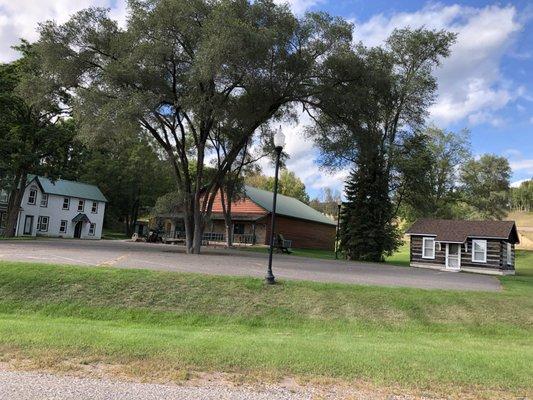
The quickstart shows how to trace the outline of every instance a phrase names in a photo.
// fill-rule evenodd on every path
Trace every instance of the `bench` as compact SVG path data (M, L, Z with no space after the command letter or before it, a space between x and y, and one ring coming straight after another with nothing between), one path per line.
M276 238L274 245L274 250L275 248L276 252L288 254L290 254L293 252L291 251L292 241L290 240L286 240L283 236L282 234L278 234L277 233Z

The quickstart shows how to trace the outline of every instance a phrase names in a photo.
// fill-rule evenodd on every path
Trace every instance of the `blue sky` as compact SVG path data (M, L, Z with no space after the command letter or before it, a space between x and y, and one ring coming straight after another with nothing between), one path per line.
M533 177L533 2L524 0L503 3L480 1L452 1L346 0L290 0L289 4L298 15L308 10L322 10L348 19L355 24L355 39L369 45L380 45L394 28L407 26L446 29L457 32L459 36L451 56L436 73L439 81L438 100L431 110L430 121L440 127L455 131L465 128L470 129L474 155L493 153L508 157L513 169L512 183ZM37 37L35 30L36 24L42 20L53 19L63 22L75 11L90 6L110 7L112 15L123 22L126 14L125 2L121 0L40 0L37 7L35 0L0 0L0 61L11 61L15 55L9 48L20 36L34 41ZM288 138L287 151L291 157L287 165L303 180L312 196L319 195L325 187L342 189L346 170L327 175L316 166L316 149L300 134L307 121L303 117L299 124L286 124L284 128ZM263 169L270 174L272 169L266 163Z

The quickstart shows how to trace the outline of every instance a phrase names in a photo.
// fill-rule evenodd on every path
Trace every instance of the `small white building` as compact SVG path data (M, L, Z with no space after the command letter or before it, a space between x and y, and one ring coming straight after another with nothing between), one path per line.
M15 232L15 236L41 236L88 239L101 239L106 204L107 200L98 187L88 184L59 179L55 181L43 177L35 176L30 179L25 189L21 204Z

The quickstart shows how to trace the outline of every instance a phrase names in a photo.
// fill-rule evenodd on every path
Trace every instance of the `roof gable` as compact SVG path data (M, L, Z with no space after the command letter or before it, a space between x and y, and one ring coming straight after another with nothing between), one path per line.
M435 236L435 240L443 242L451 242L464 243L469 238L492 238L496 239L509 240L515 243L519 242L516 226L514 221L478 221L456 220L434 219L419 219L405 233L409 235L422 235Z
M287 196L278 194L277 201L276 214L330 225L336 225L335 221L304 203L294 198ZM255 203L267 211L272 213L273 205L273 193L269 191L264 190L249 186L245 186L246 196L252 200Z
M83 183L60 179L53 181L44 177L32 175L28 177L28 184L35 181L43 192L47 194L65 196L98 201L107 202L107 200L98 187L94 185Z

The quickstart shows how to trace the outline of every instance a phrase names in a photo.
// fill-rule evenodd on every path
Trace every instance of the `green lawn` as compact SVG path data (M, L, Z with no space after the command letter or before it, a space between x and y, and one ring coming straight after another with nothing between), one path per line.
M291 249L292 251L291 255L304 257L308 257L320 259L326 259L335 260L335 252L328 250L304 249L294 248L296 249ZM395 254L386 259L385 263L402 266L409 266L409 245L404 243ZM268 247L260 246L249 246L247 247L238 248L243 251L247 251L264 253L268 253ZM339 252L339 257L343 257L342 256Z
M520 276L502 278L504 289L501 293L467 292L374 287L289 281L267 287L258 279L128 270L4 262L0 264L0 355L0 361L24 360L34 366L57 369L106 364L118 365L129 374L147 379L186 377L189 371L220 371L273 379L288 375L303 379L338 379L349 382L358 381L370 385L437 392L502 397L501 391L521 397L533 391L533 333L533 252L520 252L517 258Z
M109 230L108 229L104 229L102 233L102 239L107 240L118 240L131 239L127 235L122 232L118 232Z

